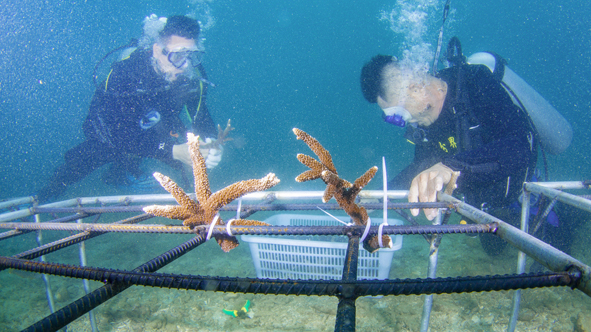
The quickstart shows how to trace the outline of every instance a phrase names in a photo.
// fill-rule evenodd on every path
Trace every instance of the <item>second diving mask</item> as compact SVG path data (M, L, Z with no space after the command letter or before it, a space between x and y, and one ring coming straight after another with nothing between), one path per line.
M401 127L405 127L407 122L412 119L412 117L408 110L401 106L393 106L395 107L390 107L383 110L382 116L385 122Z
M187 50L173 51L169 51L163 47L162 51L163 55L167 56L168 61L176 68L179 69L185 65L189 61L193 67L198 66L201 62L201 57L204 52L199 50Z

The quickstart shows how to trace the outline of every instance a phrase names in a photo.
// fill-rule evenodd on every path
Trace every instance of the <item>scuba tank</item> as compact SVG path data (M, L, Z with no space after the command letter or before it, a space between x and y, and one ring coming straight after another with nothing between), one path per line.
M543 149L550 154L557 155L565 151L571 143L573 134L571 126L563 116L547 101L536 91L506 65L506 61L497 54L490 52L480 52L472 55L467 59L467 64L479 64L487 66L507 91L515 104L526 112L531 120L538 135L539 140Z

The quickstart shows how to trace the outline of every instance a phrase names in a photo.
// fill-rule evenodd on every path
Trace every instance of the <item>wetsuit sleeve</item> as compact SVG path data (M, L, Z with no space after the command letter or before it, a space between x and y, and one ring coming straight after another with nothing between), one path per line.
M205 91L201 95L194 98L188 103L188 107L192 110L193 118L192 130L195 135L198 135L203 138L209 137L213 138L217 138L217 129L215 124L209 112L206 102L206 96Z
M526 116L520 109L515 106L507 93L484 66L480 65L466 85L470 95L470 104L473 112L482 127L482 145L472 150L461 152L451 157L443 158L442 163L454 170L462 172L457 184L460 190L464 187L471 187L483 184L504 181L510 176L520 173L535 162L537 154L530 135L532 135Z

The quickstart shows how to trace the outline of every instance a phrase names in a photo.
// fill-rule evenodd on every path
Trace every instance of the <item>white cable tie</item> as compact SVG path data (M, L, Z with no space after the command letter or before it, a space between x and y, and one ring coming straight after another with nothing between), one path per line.
M388 200L387 193L387 176L385 158L386 157L382 157L382 161L383 179L383 223L387 223L387 218L388 214L387 209Z
M238 200L238 205L236 217L235 219L241 219L240 214L241 212L242 198L241 196Z
M365 239L369 231L371 224L371 219L369 216L368 218L364 232L361 238L360 237L360 242L363 242Z
M317 208L334 219L343 224L346 226L350 226L354 224L351 223L347 223L339 219L326 211L321 208L317 206Z
M216 213L215 217L214 217L212 222L211 223L209 227L208 232L206 239L207 240L209 240L211 237L213 230L213 229L219 218L219 213Z
M231 237L233 236L230 228L232 222L236 220L237 219L231 219L227 222L226 227L227 234Z
M387 192L387 173L386 168L385 157L382 157L383 182L383 221L380 225L378 231L378 239L379 247L382 248L383 246L382 236L383 226L388 225L387 219L388 215L387 208L388 201Z

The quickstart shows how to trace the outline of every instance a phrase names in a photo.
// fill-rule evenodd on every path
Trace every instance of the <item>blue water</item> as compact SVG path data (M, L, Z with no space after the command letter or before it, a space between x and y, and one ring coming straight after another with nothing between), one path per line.
M178 1L173 4L157 1L55 1L5 0L0 5L0 136L0 198L30 195L38 190L62 161L63 153L83 140L81 126L94 90L91 75L95 64L106 52L140 35L142 18L152 13L163 16L196 12L206 4L216 23L204 33L207 54L204 61L210 80L218 86L210 90L208 104L215 121L223 125L230 118L236 130L232 133L238 144L227 145L222 163L210 173L213 190L238 180L262 176L274 171L282 181L277 189L322 190L321 183L298 184L292 179L305 168L294 159L298 152L309 153L308 148L291 133L293 127L301 128L317 138L332 154L338 169L345 178L354 179L385 156L392 176L412 159L413 150L402 138L402 131L383 122L375 105L363 101L358 82L361 65L379 52L400 55L405 36L392 32L388 23L379 19L381 11L390 12L397 2L390 0L368 1L297 1L283 2L215 0L210 2ZM551 180L577 180L589 177L591 88L591 34L589 30L590 5L585 0L532 2L500 0L493 2L452 2L453 14L448 21L444 42L454 34L462 40L465 54L488 50L497 52L507 59L511 68L533 86L567 118L573 127L575 138L570 148L560 156L549 156ZM426 23L425 42L435 44L444 2L440 1ZM109 190L97 192L86 183L76 192L81 195L107 194Z

